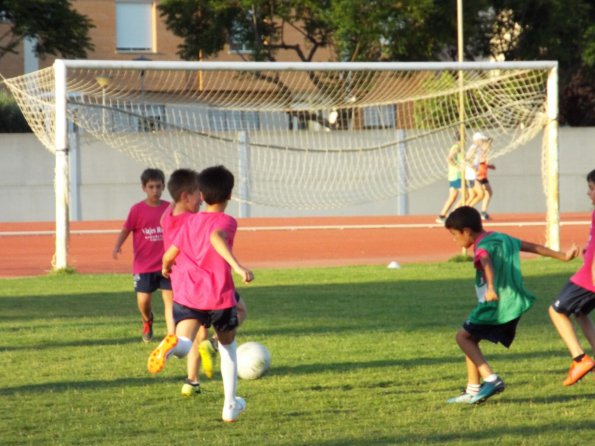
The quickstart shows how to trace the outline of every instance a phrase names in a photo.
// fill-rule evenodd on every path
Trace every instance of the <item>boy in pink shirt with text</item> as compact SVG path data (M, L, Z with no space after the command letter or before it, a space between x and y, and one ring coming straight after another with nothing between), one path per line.
M174 317L176 324L175 334L168 335L150 355L147 366L153 375L163 370L167 359L172 355L183 357L189 353L200 326L213 326L218 337L222 378L225 398L222 414L223 421L234 422L245 409L245 401L236 395L237 379L237 347L235 336L238 321L236 292L232 277L232 268L246 284L254 279L253 273L239 264L232 252L237 223L234 218L224 213L234 185L234 175L221 165L204 169L199 175L199 187L202 199L206 204L206 210L189 216L175 237L172 244L163 256L163 274L168 277L175 262L174 275Z
M142 188L146 195L145 199L132 206L123 227L118 236L111 255L116 260L121 252L121 247L131 232L133 236L133 268L134 286L137 298L137 304L143 323L142 340L149 343L153 336L153 315L151 301L152 293L158 289L162 290L165 318L168 333L173 333L174 327L172 312L171 282L161 274L161 260L164 253L161 222L161 216L170 203L160 199L165 187L165 174L159 169L150 168L143 171L141 175Z

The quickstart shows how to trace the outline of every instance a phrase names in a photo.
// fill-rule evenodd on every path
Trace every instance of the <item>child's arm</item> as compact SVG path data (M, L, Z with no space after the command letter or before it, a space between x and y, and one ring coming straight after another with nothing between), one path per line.
M118 236L112 252L112 256L115 260L116 259L118 258L118 254L121 254L121 247L127 238L131 231L126 228L122 228L122 229Z
M498 300L498 296L494 289L494 271L490 256L486 254L480 258L480 261L482 266L483 272L486 282L487 287L485 295L485 300L489 302Z
M169 278L173 266L175 262L175 260L178 255L180 251L175 245L171 245L169 249L164 253L162 260L162 274L164 277Z
M227 240L227 236L226 232L222 230L212 232L210 239L212 245L216 251L232 268L236 273L242 277L243 283L251 282L254 278L253 272L240 265L230 249Z
M579 251L577 245L573 243L570 249L565 252L557 251L552 250L542 245L537 244L530 242L525 241L521 241L521 251L533 253L546 257L550 257L558 260L565 261L569 261L573 259L577 256Z

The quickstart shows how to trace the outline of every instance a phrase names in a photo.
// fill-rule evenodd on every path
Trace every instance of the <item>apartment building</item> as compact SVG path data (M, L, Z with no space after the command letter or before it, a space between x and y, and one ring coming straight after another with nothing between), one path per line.
M89 17L95 26L89 33L95 50L87 54L87 59L112 60L123 60L148 59L157 61L180 60L176 52L181 39L175 36L168 30L157 9L158 0L75 0L71 3L77 11ZM25 40L18 50L18 54L8 54L0 60L0 72L6 79L53 65L54 57L37 58L33 52L33 42ZM247 55L245 49L238 45L229 45L211 60L224 61L240 61ZM288 27L284 30L285 41L289 43L299 43L303 41L296 30ZM278 60L283 61L299 60L292 51L283 51L278 54ZM329 60L330 53L324 49L318 52L317 60ZM9 29L9 23L0 23L0 36Z

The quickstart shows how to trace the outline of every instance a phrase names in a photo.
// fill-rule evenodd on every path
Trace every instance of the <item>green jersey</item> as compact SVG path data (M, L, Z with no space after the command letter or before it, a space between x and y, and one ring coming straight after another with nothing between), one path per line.
M520 267L520 253L521 241L515 238L502 233L491 232L476 241L474 248L474 262L476 269L476 278L475 285L479 303L472 311L468 318L469 322L475 324L497 325L506 323L518 318L534 304L535 296L524 288ZM497 301L485 302L485 292L487 288L484 272L479 259L489 254L493 267L494 273L494 289L498 297Z

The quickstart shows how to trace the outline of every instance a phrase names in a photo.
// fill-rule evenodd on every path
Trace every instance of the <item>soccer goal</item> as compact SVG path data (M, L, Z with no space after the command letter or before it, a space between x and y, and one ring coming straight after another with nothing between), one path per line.
M6 81L38 139L56 156L56 268L67 267L69 184L69 128L77 127L82 139L96 139L147 165L159 167L167 173L179 167L199 168L223 163L237 176L236 199L239 203L240 216L249 216L252 205L308 209L331 209L398 197L445 178L445 158L456 134L483 131L493 139L491 160L522 146L540 133L544 136L542 172L548 219L547 242L551 248L559 247L557 101L557 62L375 63L258 63L57 60L53 67Z

